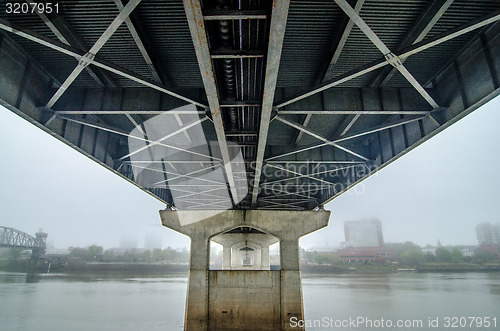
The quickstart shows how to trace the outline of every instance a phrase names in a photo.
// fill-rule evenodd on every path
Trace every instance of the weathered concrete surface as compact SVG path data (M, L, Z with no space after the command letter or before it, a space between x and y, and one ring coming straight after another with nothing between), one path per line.
M243 268L249 270L270 270L269 250L269 246L278 242L279 242L279 238L269 234L263 233L224 233L212 237L211 240L223 246L223 257L222 270L240 270ZM243 266L241 262L241 258L239 249L246 246L254 249L253 253L255 260L252 266Z
M209 271L209 331L257 330L268 331L280 330L280 271L222 271Z
M290 318L303 319L303 308L301 278L300 274L298 241L300 237L326 226L331 212L325 210L313 211L296 211L228 210L219 213L202 211L175 211L168 209L159 212L163 225L191 237L191 248L190 271L186 304L185 331L227 330L302 330L290 326ZM241 226L250 227L280 239L280 271L209 271L209 243L211 238ZM274 283L279 290L274 290Z

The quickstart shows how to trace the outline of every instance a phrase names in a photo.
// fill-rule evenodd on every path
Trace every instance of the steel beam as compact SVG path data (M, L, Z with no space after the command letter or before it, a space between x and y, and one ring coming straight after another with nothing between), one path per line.
M300 193L305 193L306 192L296 193L298 192L293 192L281 190L274 187L268 189L273 192L270 193L273 193L272 197L278 197L289 196L291 195L303 198L309 198L311 197ZM271 196L268 196L270 195L259 198L259 199L269 197ZM265 187L267 185L263 185L265 184L264 182L261 186L261 187ZM274 194L274 192L282 193L284 194ZM292 186L296 184L293 184L291 185L287 184L287 186ZM264 188L264 190L269 190L266 188ZM328 187L330 187L331 186L326 186ZM326 187L325 186L321 186L324 187Z
M297 123L290 121L287 120L279 116L276 116L275 119L292 127L304 132L305 133L312 136L317 139L323 141L327 145L333 146L361 159L365 161L368 161L369 159L345 147L341 146L336 143L329 140Z
M90 49L80 60L78 65L63 83L56 93L52 97L48 102L46 106L47 108L51 108L85 68L91 63L91 61L114 33L142 0L130 0L127 4L94 44Z
M436 102L425 90L413 76L404 66L399 58L391 52L387 46L380 39L355 10L348 4L346 0L334 0L337 4L354 22L361 30L384 55L389 64L395 67L422 96L433 108L438 108L439 106Z
M365 164L365 162L363 161L340 161L332 160L334 161L324 160L304 160L296 161L288 160L290 161L285 160L281 161L270 161L266 160L267 165L268 164L284 164L282 163L291 164Z
M311 174L304 174L294 171L288 169L283 167L270 164L267 164L267 166L280 170L282 170L293 174L298 176L296 176L291 178L286 178L284 179L267 182L265 183L268 185L272 185L281 182L290 180L294 180L300 178L307 178L316 180L322 182L327 185L335 185L335 183L334 183L313 177L315 175L330 173L344 170L349 169L356 166L349 166L335 169L331 169L323 171L318 172L314 172Z
M232 100L230 101L220 101L220 107L232 108L233 107L260 107L260 102L258 101L252 100L240 101L236 100Z
M427 117L431 117L429 114L428 116L424 116L416 118L410 119L403 119L390 123L385 124L371 128L370 129L344 136L333 140L334 143L338 143L344 141L356 138L374 133L407 124L414 122L419 121Z
M283 43L290 1L291 0L274 0L270 25L270 31L265 73L263 97L261 112L256 160L254 184L252 192L252 205L256 204L259 191L259 185L261 178L264 155L267 143L267 139L271 117L272 108L275 92Z
M98 129L130 138L139 140L150 143L154 142L142 137L132 135L126 131L116 128L110 126L102 123L98 123L84 119L75 119L64 116L60 116L62 119L79 124ZM221 159L208 155L200 153L187 149L182 148L172 145L165 144L160 142L156 144L163 147L171 148L183 152L215 160L221 161ZM196 162L201 162L200 160Z
M454 0L434 0L426 9L421 17L397 47L395 50L398 51L413 44L417 43L423 40L439 20L449 7L450 7ZM372 87L384 86L398 70L395 68L384 67L371 84ZM400 63L404 63L407 59L402 58Z
M144 77L117 65L94 57L95 58L85 58L89 63L118 75L136 82L142 85L172 96L187 102L205 108L209 108L205 104L192 98L187 97L171 88L168 88L161 84ZM80 51L63 43L53 40L33 31L20 27L0 18L0 28L11 33L42 45L72 57L82 59L85 55Z
M338 60L341 54L354 25L354 22L345 14L347 22L344 22L345 26L342 31L342 34L337 39L336 46L334 49L332 57L328 61L327 65L325 67L321 68L318 74L318 78L315 83L315 85L320 84L324 79L330 67L334 66ZM354 10L358 13L360 12L365 0L357 0ZM307 126L311 119L312 114L307 114L302 124L304 127ZM297 144L302 136L302 131L300 131L296 138L295 143Z
M290 203L282 203L273 201L263 200L259 199L259 203L260 202L272 205L273 206L280 207L279 210L283 209L282 207L299 210L303 210L306 208L293 205ZM266 207L264 206L259 208L273 208L270 206Z
M138 164L142 163L149 164L159 164L163 163L174 164L199 164L214 163L213 161L209 160L168 160L170 161L164 160L126 160L122 162L125 164L132 164L136 163Z
M186 191L188 190L180 189L176 188L175 190L180 192L189 193L187 194L182 196L176 197L182 199L189 197L202 195L212 197L219 197L219 196L212 194L208 194L208 193L216 191L225 190L227 190L227 186L223 186L225 187L221 187L213 189L207 190L200 192Z
M127 111L121 110L54 110L54 113L60 115L156 115L165 114L188 115L196 115L194 114L202 115L206 113L205 111L176 111L144 110Z
M359 118L360 118L361 114L357 113L359 114L351 114L346 117L342 122L336 131L334 137L342 136L346 134L352 127ZM364 107L363 90L359 89L359 98L361 105L361 110L364 110ZM383 102L380 100L379 102L382 107ZM379 91L378 95L380 96L381 94Z
M201 177L196 177L185 175L180 174L173 172L151 168L134 164L133 163L132 167L150 171L162 173L170 175L175 175L179 177L189 178L190 179L217 184L224 184L223 182L219 182Z
M238 20L259 19L267 19L267 12L264 10L242 10L220 9L214 10L204 10L203 15L204 20Z
M210 54L205 26L202 13L201 4L199 0L183 0L184 7L199 66L212 117L212 119L221 151L221 153L234 204L238 204L237 197L238 197L228 148L219 100Z
M189 176L215 168L222 166L219 164L214 164L216 165L211 165L207 167L202 168L188 173L184 174L185 176ZM166 180L155 183L155 184L159 184L163 183L172 182L172 181L182 177L183 176L176 176L178 177L174 177L167 180L169 181Z
M320 110L278 110L277 113L279 115L333 115L426 115L431 111L419 110L357 110L334 110L330 111Z
M88 48L75 33L60 16L55 13L47 14L38 10L36 11L39 16L59 40L67 45L72 46L84 52L88 49ZM84 68L90 76L95 80L100 87L116 87L116 85L110 77L104 72L97 73L94 69L88 66ZM35 5L38 3L31 0L25 0L27 3ZM74 57L78 60L80 58Z
M398 58L406 58L410 56L421 52L455 38L500 20L500 10L494 12L443 33L415 44L404 49L397 53ZM278 101L275 105L276 108L281 108L285 106L296 102L346 82L383 67L388 64L385 58L381 58L372 62L353 71L330 80L312 88L304 91L296 95Z
M258 50L241 50L221 49L211 50L211 58L214 59L232 59L255 58L262 58L264 57L264 53L262 51Z
M120 160L121 161L127 158L145 150L151 147L158 145L164 141L195 126L199 125L203 122L208 119L206 116L204 117L196 120L191 122L192 123L187 124L176 130L168 134L157 140L151 142L148 138L149 144L138 149L133 151L126 155L121 157Z
M128 29L147 65L150 69L154 80L158 82L162 82L161 78L148 52L133 23L128 16L125 20ZM124 7L121 0L114 0L115 3L120 12Z
M324 146L331 145L331 143L336 143L366 135L370 134L387 129L417 121L422 119L425 117L421 117L413 119L406 119L402 120L392 123L375 127L365 131L353 134L331 141L320 144L310 146L290 152L270 157L265 160L267 162L271 160L303 152L309 150L319 148ZM301 124L295 123L293 124L298 126Z
M322 68L318 75L318 79L315 84L320 84L324 79L327 73L329 68L335 65L340 57L345 45L354 25L353 21L350 17L346 15L346 19L345 26L342 31L342 34L337 38L336 45L333 50L333 54L328 61L326 67ZM366 0L357 0L354 9L356 13L360 12L362 7Z

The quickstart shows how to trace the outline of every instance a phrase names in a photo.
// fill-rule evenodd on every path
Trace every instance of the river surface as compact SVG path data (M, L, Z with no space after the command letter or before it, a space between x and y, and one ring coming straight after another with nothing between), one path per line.
M305 310L305 320L295 322L306 323L308 330L442 330L451 329L474 330L500 330L500 273L406 273L358 275L303 276L303 290ZM187 279L183 277L139 278L83 276L57 274L34 275L0 272L0 330L18 331L25 330L67 330L72 331L105 330L129 331L144 330L182 330ZM395 326L397 322L403 323L401 327ZM489 317L490 326L486 328L487 322Z

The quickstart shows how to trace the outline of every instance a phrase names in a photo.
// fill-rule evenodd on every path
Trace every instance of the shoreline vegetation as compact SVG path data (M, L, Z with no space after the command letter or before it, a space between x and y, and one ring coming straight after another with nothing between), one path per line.
M20 272L111 275L118 274L154 276L165 274L173 274L188 275L190 253L185 249L176 249L170 248L149 250L145 249L111 249L106 251L100 246L93 245L86 248L71 248L69 254L53 255L49 254L38 260L31 260L29 251L18 248L6 248L0 249L0 271ZM302 274L328 274L418 272L500 272L500 260L498 255L485 252L477 251L471 256L464 256L457 247L446 248L442 247L437 248L433 254L423 253L420 247L410 242L402 244L387 244L387 249L391 252L390 257L378 260L348 261L340 253L331 251L300 251ZM211 270L222 270L222 251L212 250L210 256ZM277 251L270 254L271 270L279 270L279 257Z
M0 271L28 273L53 273L76 274L115 275L130 275L159 276L163 274L177 274L181 276L187 276L189 269L189 264L153 263L135 262L116 262L112 263L104 262L88 262L84 261L76 262L67 262L63 265L51 265L50 270L48 263L36 263L30 260L24 261L18 261L0 260ZM360 274L421 272L419 273L434 272L500 272L500 264L496 263L491 263L482 265L471 263L431 263L423 264L417 268L411 267L396 267L392 265L381 265L366 263L351 263L347 265L313 264L301 264L301 270L303 275L319 274ZM216 265L212 270L221 270Z

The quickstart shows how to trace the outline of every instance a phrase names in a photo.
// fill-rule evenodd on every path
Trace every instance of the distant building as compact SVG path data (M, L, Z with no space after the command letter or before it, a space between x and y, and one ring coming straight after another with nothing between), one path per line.
M476 250L476 254L477 253L481 252L496 255L499 259L500 257L500 244L483 244Z
M346 243L346 247L383 247L384 245L381 222L377 220L365 220L361 221L349 221L344 223L345 239Z
M479 245L496 245L500 244L500 223L493 224L489 223L482 223L476 226L476 232L477 238Z
M474 256L476 247L472 246L468 247L458 248L464 257L470 257Z
M436 249L437 247L441 247L440 246L434 247L430 245L426 245L425 247L421 248L422 253L425 254L430 254L435 255Z
M146 235L145 239L144 248L151 250L158 249L162 249L162 244L163 244L161 235L157 233L150 233Z
M312 252L332 252L336 251L336 248L332 246L321 246L317 245L319 246L312 246L308 248L305 249L305 251Z
M381 222L377 220L363 220L361 221L349 221L344 223L345 237L345 242L341 244L342 248L335 251L335 253L339 258L346 262L390 262L394 260L394 255L393 251L384 246L383 236Z
M384 262L393 261L395 258L394 252L386 247L359 247L355 248L348 248L340 249L336 251L336 255L340 258L345 262Z

